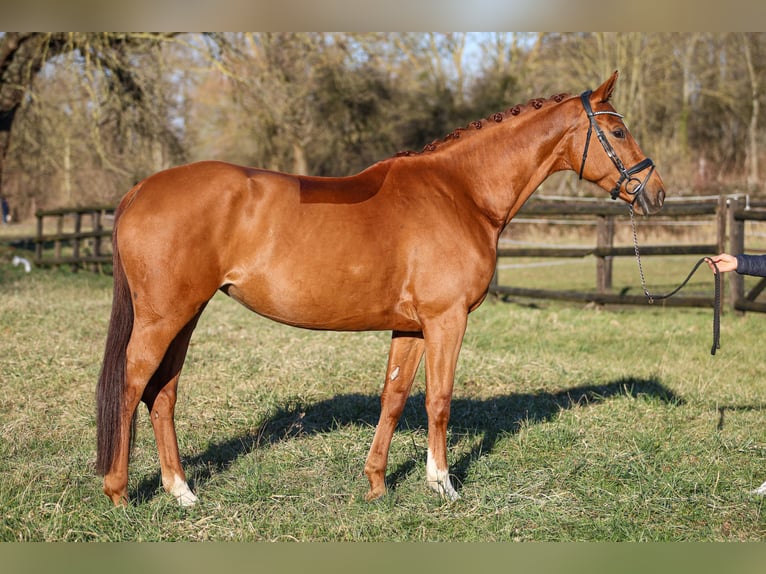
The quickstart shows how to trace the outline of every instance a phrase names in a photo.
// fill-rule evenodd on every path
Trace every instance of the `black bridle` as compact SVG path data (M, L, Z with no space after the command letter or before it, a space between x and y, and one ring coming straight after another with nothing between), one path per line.
M633 196L632 205L638 201L645 213L649 212L645 196L645 187L655 168L653 161L648 157L628 169L626 169L595 119L597 115L611 115L621 118L625 117L613 111L604 111L594 112L591 106L589 96L593 93L589 90L581 93L581 101L589 119L589 125L578 178L582 179L591 136L594 129L603 148L621 175L610 193L612 199L617 199L624 184L627 195ZM642 181L633 176L647 169L648 167L649 171Z

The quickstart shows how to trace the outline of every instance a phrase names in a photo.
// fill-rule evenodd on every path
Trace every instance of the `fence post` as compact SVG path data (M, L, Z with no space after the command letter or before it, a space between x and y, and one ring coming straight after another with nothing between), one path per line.
M103 212L99 209L91 212L92 228L95 233L96 233L93 239L93 255L97 260L101 255L101 247L102 239L99 233L103 230L103 226L101 217ZM94 262L91 266L91 270L95 272L100 268L101 264Z
M496 263L492 278L489 287L489 293L497 296L497 289L499 284L498 271L499 258L500 257L496 256Z
M727 221L728 217L727 207L728 203L726 196L720 194L718 198L718 203L716 211L717 245L717 254L726 252Z
M728 212L727 210L728 202L726 197L722 193L718 198L715 218L716 222L716 254L718 254L726 252L727 226L728 220ZM725 303L727 296L726 281L721 281L721 301Z
M78 270L79 266L78 260L80 255L80 239L79 235L81 231L82 214L79 210L74 213L75 218L74 227L73 250L73 256L72 271L75 272Z
M54 243L54 255L57 260L61 257L61 253L62 241L60 237L63 233L64 229L64 215L65 214L61 213L56 216L56 237Z
M729 199L728 212L729 246L727 252L736 255L744 252L744 243L745 221L735 217L735 214L742 204L739 198L733 197ZM729 300L732 309L736 311L736 305L738 301L744 298L744 277L735 272L729 274L729 284L731 289Z
M35 251L35 255L36 263L39 264L42 259L43 249L43 222L44 216L39 211L36 213L37 223L37 233Z
M614 241L614 230L615 226L614 217L610 215L599 215L597 222L597 250L603 250L612 249ZM612 280L613 256L597 256L596 266L597 270L596 286L599 293L604 293L612 289Z

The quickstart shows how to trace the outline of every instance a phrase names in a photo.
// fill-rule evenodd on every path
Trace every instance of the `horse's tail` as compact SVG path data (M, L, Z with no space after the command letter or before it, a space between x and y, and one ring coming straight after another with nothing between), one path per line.
M121 259L117 239L117 230L121 207L116 211L112 237L113 249L113 300L110 320L106 342L103 362L96 390L97 418L97 450L96 471L103 476L109 472L119 445L121 430L121 422L126 380L126 352L133 326L134 314L129 286ZM135 427L131 426L131 444Z

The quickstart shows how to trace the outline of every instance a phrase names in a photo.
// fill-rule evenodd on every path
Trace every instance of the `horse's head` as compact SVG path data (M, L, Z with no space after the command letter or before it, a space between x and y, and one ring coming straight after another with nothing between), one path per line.
M620 198L633 206L637 213L650 214L660 211L665 199L664 185L651 159L646 157L622 120L623 116L617 113L609 102L619 74L615 71L612 76L594 91L586 91L580 97L583 113L582 129L578 129L573 144L573 153L582 150L579 166L579 176L598 185L611 193L613 199ZM599 141L590 146L594 134Z

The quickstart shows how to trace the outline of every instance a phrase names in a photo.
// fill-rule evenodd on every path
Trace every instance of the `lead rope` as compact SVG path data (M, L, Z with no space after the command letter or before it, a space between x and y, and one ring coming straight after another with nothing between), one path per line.
M720 348L720 323L721 301L721 276L716 264L710 257L704 257L698 260L686 278L677 288L672 291L662 295L654 295L649 292L647 288L641 260L639 250L636 224L632 205L628 205L632 229L634 249L643 291L650 305L656 300L662 300L670 298L681 290L686 285L702 263L707 261L714 267L714 306L713 329L713 343L711 349L711 355L716 355L716 350Z

